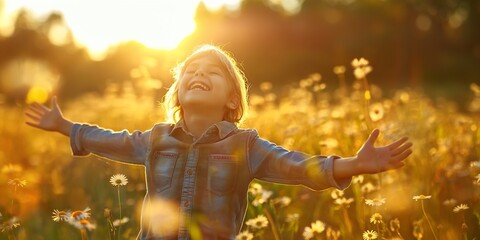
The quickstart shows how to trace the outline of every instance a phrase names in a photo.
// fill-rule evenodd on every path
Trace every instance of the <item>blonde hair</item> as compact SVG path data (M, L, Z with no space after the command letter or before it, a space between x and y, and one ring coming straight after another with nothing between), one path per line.
M217 46L206 44L199 47L182 62L172 69L172 73L174 81L165 95L163 103L169 122L177 123L183 116L183 110L178 98L179 82L183 75L186 67L188 66L190 62L201 57L212 57L220 63L220 67L224 70L228 83L233 86L232 90L234 95L237 99L237 105L235 109L227 109L223 120L229 121L238 125L244 120L248 112L247 91L247 81L243 72L236 61L231 54Z

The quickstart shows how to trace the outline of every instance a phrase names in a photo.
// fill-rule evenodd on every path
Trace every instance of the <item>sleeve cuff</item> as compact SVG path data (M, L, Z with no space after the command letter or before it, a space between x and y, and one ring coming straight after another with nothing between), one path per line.
M72 153L75 156L85 156L89 154L89 152L84 149L83 148L81 142L81 133L83 125L75 122L71 129L70 138L70 142Z
M333 155L327 157L324 164L326 170L328 182L334 187L338 189L343 190L347 188L351 183L352 178L351 177L345 178L335 179L333 175L333 165L335 160L341 158L338 156Z

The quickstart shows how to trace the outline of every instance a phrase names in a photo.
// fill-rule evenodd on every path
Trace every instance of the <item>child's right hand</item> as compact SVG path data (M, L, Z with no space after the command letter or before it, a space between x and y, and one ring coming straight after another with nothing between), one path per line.
M28 118L25 123L33 127L34 127L49 131L56 131L68 136L70 135L70 131L73 124L70 120L65 119L57 103L55 95L51 100L51 109L37 102L35 102L27 106L25 114Z

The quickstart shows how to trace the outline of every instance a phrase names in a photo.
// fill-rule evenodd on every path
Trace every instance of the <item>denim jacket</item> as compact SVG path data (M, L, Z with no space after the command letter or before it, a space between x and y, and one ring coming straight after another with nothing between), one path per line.
M333 161L338 157L311 155L286 149L259 137L257 131L252 129L239 129L232 123L223 121L211 126L198 138L194 138L185 128L182 120L175 124L160 123L145 132L137 131L130 133L126 130L117 132L86 124L74 124L71 133L71 147L74 155L83 156L91 153L124 163L144 165L147 190L143 205L141 229L137 239L191 239L194 234L200 234L203 239L234 239L240 230L243 222L247 205L247 193L249 184L255 179L284 184L303 185L316 191L332 187L344 190L350 183L351 179L333 179ZM173 203L173 209L167 210L163 207L153 209L154 201ZM165 223L164 218L179 220ZM163 216L161 219L154 217Z

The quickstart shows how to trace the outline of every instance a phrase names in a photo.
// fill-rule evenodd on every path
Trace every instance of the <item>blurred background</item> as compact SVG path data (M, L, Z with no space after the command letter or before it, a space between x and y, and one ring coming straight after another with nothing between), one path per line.
M195 47L203 43L214 43L222 46L240 60L253 89L257 88L260 82L268 81L279 87L318 71L333 88L337 82L332 67L339 65L350 67L351 59L363 57L369 60L374 69L369 78L371 82L386 88L405 87L422 88L429 94L465 102L469 83L480 82L480 2L473 0L433 0L423 1L401 0L242 0L130 1L87 1L73 3L61 1L0 0L1 33L0 38L0 93L8 102L24 99L32 85L56 93L63 99L72 98L87 92L101 91L109 82L122 83L132 78L132 69L140 68L147 70L151 78L159 80L167 87L172 79L169 70ZM35 74L13 74L18 68L35 68Z
M55 0L0 0L0 160L0 239L110 239L108 218L104 215L104 207L111 210L111 220L118 220L122 208L122 239L134 239L139 230L140 210L145 191L144 167L120 164L91 155L83 158L72 157L68 139L56 133L49 133L26 126L23 112L26 104L36 101L47 104L52 95L57 95L65 116L77 122L87 122L115 130L146 130L166 118L159 104L172 81L171 69L202 43L218 44L231 53L241 64L249 81L251 110L244 126L256 128L263 137L288 148L314 154L352 156L374 127L382 130L378 144L385 144L403 136L409 136L414 145L414 152L401 170L355 178L350 188L340 193L332 189L317 192L298 186L287 186L257 181L249 195L249 205L242 230L258 239L360 239L375 230L379 239L474 239L480 232L480 0L271 0L134 0L71 1ZM85 211L90 208L89 224L71 226L54 220L56 210ZM364 57L373 70L364 78L353 75L352 59ZM110 177L120 173L128 178L127 186L115 187L109 181ZM325 224L323 231L320 224L310 225L318 220Z

